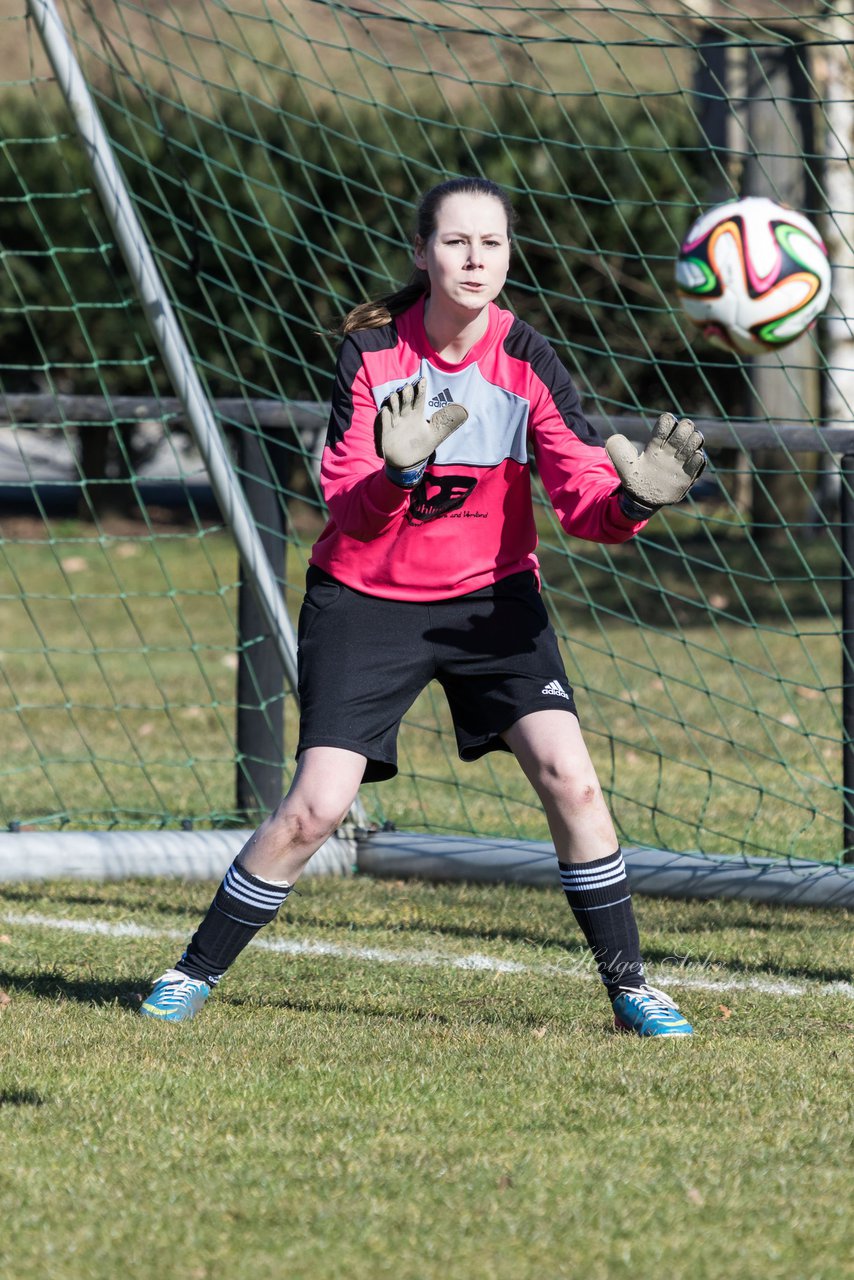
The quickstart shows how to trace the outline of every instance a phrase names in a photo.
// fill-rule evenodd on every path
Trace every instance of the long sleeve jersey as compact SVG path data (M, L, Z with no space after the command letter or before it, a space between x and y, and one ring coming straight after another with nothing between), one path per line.
M424 299L383 327L355 331L344 339L338 356L329 427L321 464L321 482L330 518L313 549L310 562L356 590L387 599L427 601L467 594L524 569L538 570L529 458L531 454L562 526L572 536L604 543L626 542L643 526L622 513L617 496L620 481L599 437L584 417L573 381L548 342L511 313L490 303L486 333L459 364L449 364L431 346L424 329ZM418 488L407 492L389 481L376 448L374 425L378 409L392 391L421 377L427 378L428 414L452 400L468 409L468 420L438 447Z

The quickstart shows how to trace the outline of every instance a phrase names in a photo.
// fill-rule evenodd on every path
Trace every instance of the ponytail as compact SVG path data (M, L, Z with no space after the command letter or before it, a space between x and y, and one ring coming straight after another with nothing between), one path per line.
M389 323L395 317L408 309L429 292L429 279L425 270L416 269L406 284L390 294L359 304L350 310L334 328L333 332L341 336L345 336L353 331L380 327Z

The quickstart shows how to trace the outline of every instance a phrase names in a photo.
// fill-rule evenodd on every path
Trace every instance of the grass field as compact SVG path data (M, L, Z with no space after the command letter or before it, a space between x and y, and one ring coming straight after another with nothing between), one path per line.
M620 1277L844 1280L854 1251L850 1195L854 1022L850 914L636 900L650 975L671 990L698 1029L692 1042L641 1042L610 1031L606 1005L560 891L315 878L305 881L279 921L244 955L198 1021L182 1026L153 1025L134 1015L149 982L173 957L209 901L213 885L145 882L3 886L0 894L0 1214L0 1275L18 1280L205 1280L224 1277L431 1280L616 1280Z
M153 1026L136 1015L152 978L173 960L210 899L214 885L157 882L0 884L0 1280L317 1280L653 1280L843 1280L854 1275L851 1188L854 1003L850 914L727 904L637 902L651 980L673 991L699 1032L691 1042L647 1043L618 1035L561 893L519 888L385 882L308 880L191 1026ZM838 596L823 609L823 575L840 576L831 540L809 566L791 553L756 565L721 520L706 545L654 551L620 553L620 575L605 554L543 549L555 612L592 749L623 837L668 847L832 857L838 855L840 754ZM0 532L0 825L73 826L234 822L236 554L222 530L48 521ZM100 35L82 7L70 14L96 80L135 76L208 113L212 88L270 100L289 80L301 85L307 112L387 99L431 120L440 94L461 117L512 83L555 96L579 122L622 97L684 95L694 56L644 4L511 11L507 33L474 35L482 7L412 2L409 25L307 0L281 5L103 5ZM544 822L513 762L502 758L460 771L441 699L432 688L416 704L403 737L400 779L365 796L370 815L405 826L544 837ZM46 66L21 0L0 0L0 80L48 95ZM298 605L303 550L291 553L289 607ZM450 15L474 29L451 38L440 30ZM295 716L288 700L288 763L292 762Z

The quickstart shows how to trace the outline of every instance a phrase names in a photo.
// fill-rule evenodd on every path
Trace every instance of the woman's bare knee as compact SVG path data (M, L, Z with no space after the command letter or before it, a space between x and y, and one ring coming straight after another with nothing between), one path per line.
M574 770L561 761L542 762L531 781L542 801L579 811L590 809L604 802L601 789L595 776L591 776L586 770Z
M307 749L300 757L295 775L289 791L263 825L264 834L272 836L278 844L284 843L295 848L319 846L340 827L351 807L358 792L366 761L360 755L340 749L320 747Z
M323 843L342 825L350 807L350 803L318 803L300 796L291 795L285 797L267 821L270 830L280 839L285 838L289 844L300 847Z

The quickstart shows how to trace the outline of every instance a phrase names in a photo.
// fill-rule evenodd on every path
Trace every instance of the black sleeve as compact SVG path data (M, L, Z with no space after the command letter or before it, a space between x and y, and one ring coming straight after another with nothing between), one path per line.
M525 322L517 318L508 332L504 345L508 355L528 363L536 376L547 388L557 409L567 426L583 443L603 447L603 441L584 414L578 392L569 372L560 360L552 345Z
M353 410L352 388L355 378L362 366L363 352L394 348L398 340L396 326L392 323L377 328L358 330L345 336L338 353L331 402L331 408L326 444L333 446L339 443L345 434L351 422Z

